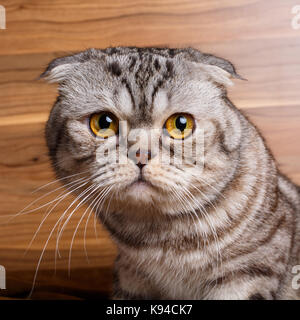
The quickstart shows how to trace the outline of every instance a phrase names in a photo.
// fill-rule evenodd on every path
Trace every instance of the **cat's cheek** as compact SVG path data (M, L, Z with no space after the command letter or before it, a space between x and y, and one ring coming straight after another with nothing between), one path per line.
M88 157L95 153L96 144L95 139L92 135L87 128L85 124L79 121L74 121L68 121L66 127L67 133L66 138L67 136L67 142L66 147L74 159L81 159L85 157Z
M195 134L197 134L197 140L198 142L203 144L204 153L208 152L208 151L218 143L217 141L218 135L218 126L219 126L216 120L214 119L204 119L206 120L199 121L197 124L197 128Z

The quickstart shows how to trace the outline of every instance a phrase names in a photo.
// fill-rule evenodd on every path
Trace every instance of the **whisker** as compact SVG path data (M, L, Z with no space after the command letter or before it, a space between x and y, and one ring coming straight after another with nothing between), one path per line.
M46 249L51 238L53 233L58 225L61 219L62 219L64 215L62 215L57 221L53 227L45 243L38 261L36 269L33 280L32 288L31 289L28 297L30 298L33 292L36 282L38 271L43 257ZM79 196L71 203L73 204L76 200L76 199L81 197L84 192L85 191L81 192ZM70 207L69 205L68 209Z
M51 194L59 190L67 187L74 184L75 182L79 182L86 179L86 181L90 179L94 179L106 173L106 170L101 170L91 177L86 177L86 176L70 182L59 187L45 194L32 202L23 209L18 213L14 215L5 215L7 216L11 216L15 217L20 215L22 214L34 212L52 203L57 200L59 200L57 198L54 200L36 208L28 211L24 211L38 201ZM89 171L85 171L81 173L88 172ZM4 215L0 216L0 217L4 217Z
M96 211L95 209L96 207L98 208L102 200L104 200L105 196L105 193L107 189L112 188L112 186L106 186L108 187L104 188L96 198L96 201L94 205L90 210L90 212L87 219L85 226L84 233L84 248L85 254L88 262L89 264L89 260L87 252L86 244L86 240L87 228L88 224L91 214L95 211L95 215L96 217L97 208Z
M35 233L28 246L28 247L25 252L24 255L26 255L36 237L42 226L46 220L50 215L51 213L59 203L63 200L70 194L80 188L84 187L89 182L85 182L83 183L74 189L73 189L68 192L62 197L61 198L51 209L48 213L46 211L46 214L42 221L41 222Z
M73 181L63 186L61 186L49 192L35 200L28 205L18 213L13 215L5 215L11 217L13 217L6 222L8 223L13 219L17 217L22 215L31 213L41 209L45 207L58 200L59 198L56 197L55 199L40 206L31 210L25 211L28 208L38 201L47 196L67 186L78 184L82 182L85 178L80 178L80 179ZM66 191L64 191L60 194L62 194Z
M60 231L65 227L65 223L61 228L61 224L63 223L63 219L68 211L73 205L76 201L80 199L80 197L84 195L86 193L82 194L82 192L79 196L74 199L74 200L64 212L60 218L59 220L59 224L57 230L57 235L56 237L57 239L55 253L55 271L56 273L57 257L58 255L60 258L60 252L58 244L59 240L61 236L61 232ZM105 173L102 169L101 171L91 177L90 176L90 180L94 179L100 176ZM74 210L75 210L78 208L76 207ZM68 220L65 222L68 223ZM80 203L79 206L81 205Z
M89 194L83 199L82 199L72 211L69 215L68 217L61 228L57 238L56 247L57 248L58 248L58 244L61 237L64 229L71 218L76 210L84 203L89 196ZM79 197L80 198L83 196L93 188L96 184L97 183L94 183L83 192ZM72 203L64 212L62 216L63 217L64 217L74 202L73 201ZM104 187L105 187L109 181L110 180L106 180L106 185L98 185ZM98 181L97 184L99 183Z
M107 206L104 216L104 222L105 222L109 209L111 203L112 197L114 195L112 195Z
M196 217L199 223L200 223L200 220L198 216L194 211L193 207L190 205L189 204L189 202L186 197L184 193L181 193L180 196L180 198L183 198L182 202L185 208L186 213L188 213L191 217L192 218L195 229L195 233L196 232L198 228L197 227L196 222L194 218L194 216ZM197 247L199 250L199 243L197 243ZM187 204L188 205L190 206L190 209L187 208ZM206 238L206 235L205 236Z
M97 206L95 211L94 220L94 230L96 239L98 239L97 228L97 222L98 212L101 211L104 203L104 199L107 195L109 193L110 189L104 194L104 195L102 199Z
M76 234L81 223L85 216L88 211L89 207L88 206L82 215L77 225L73 234L70 246L69 255L68 270L68 274L70 277L71 261L71 257L73 245ZM97 190L103 186L100 185L95 187L95 185L94 184L94 189L89 195L89 197L93 195Z
M89 170L88 170L81 172L60 178L46 184L39 187L30 193L35 193L40 190L46 188L46 187L55 183L57 183L73 177L89 172Z
M210 217L205 208L190 192L188 189L182 186L186 191L188 194L190 199L196 204L199 209L199 207L202 209L200 209L204 216L204 217L207 221L208 225L211 230L212 231L216 246L217 246L217 269L219 265L219 257L220 259L221 269L222 267L222 263L221 252L219 244L219 241L216 230L214 226L212 221L211 221Z
M84 198L84 199L79 202L69 215L68 217L61 227L57 237L56 244L56 253L59 249L59 241L61 237L63 230L71 218L74 212L80 207L83 202L87 197ZM64 212L61 216L58 221L60 221L64 218L68 211L73 205L74 203L80 199L87 193L96 185L94 184L92 184L79 194L72 202ZM57 258L57 257L55 254L55 262Z
M225 199L227 198L222 194L222 193L209 183L207 181L200 177L195 175L192 176L196 179L196 180L205 184L213 190L219 195ZM214 181L215 183L217 182L213 179L211 179L213 183Z

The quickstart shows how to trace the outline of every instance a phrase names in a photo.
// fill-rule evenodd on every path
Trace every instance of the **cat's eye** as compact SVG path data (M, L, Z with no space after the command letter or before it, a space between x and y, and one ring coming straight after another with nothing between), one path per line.
M115 135L118 133L118 121L116 117L110 113L108 112L103 112L95 114L94 114L90 117L89 122L90 128L93 133L97 136L105 139Z
M192 116L188 114L183 113L183 114L178 113L173 115L168 118L165 124L165 128L167 132L172 138L177 139L184 139L191 135L194 128L194 120Z

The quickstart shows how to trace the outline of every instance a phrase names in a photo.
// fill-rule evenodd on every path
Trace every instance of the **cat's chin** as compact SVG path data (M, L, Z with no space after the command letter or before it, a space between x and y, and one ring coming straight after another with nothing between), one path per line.
M155 192L154 188L150 183L145 181L138 180L130 184L126 189L126 197L131 198L127 200L137 202L140 204L145 203L152 203L153 201L153 197Z

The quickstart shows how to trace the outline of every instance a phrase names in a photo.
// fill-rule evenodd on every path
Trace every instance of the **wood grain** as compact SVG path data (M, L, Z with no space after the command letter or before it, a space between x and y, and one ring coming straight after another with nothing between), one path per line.
M31 287L36 266L43 247L51 229L64 209L73 201L72 196L60 204L46 221L26 255L24 253L44 214L45 208L10 220L9 215L14 215L34 200L55 189L59 184L50 185L35 193L31 192L54 179L47 155L44 139L44 125L56 96L56 87L36 80L52 58L93 47L100 48L119 45L193 47L222 56L234 62L238 70L249 81L235 81L235 86L229 90L232 101L253 120L264 134L283 172L300 185L300 89L300 30L294 30L291 26L291 9L296 4L294 0L275 0L271 1L257 0L184 0L124 1L90 0L86 1L72 0L9 0L0 2L5 6L7 15L7 29L0 31L0 201L0 264L5 266L7 273L7 290L0 291L2 297L25 298ZM85 221L81 224L73 246L70 279L68 273L69 245L84 207L74 217L66 229L60 243L60 256L57 260L57 271L54 276L54 260L56 247L55 236L49 243L42 262L33 298L52 299L107 297L111 289L112 267L116 250L104 229L97 224L97 239L94 230L93 220L89 222L86 243L89 258L87 261L84 249L84 236ZM57 192L40 200L36 206L54 198Z

